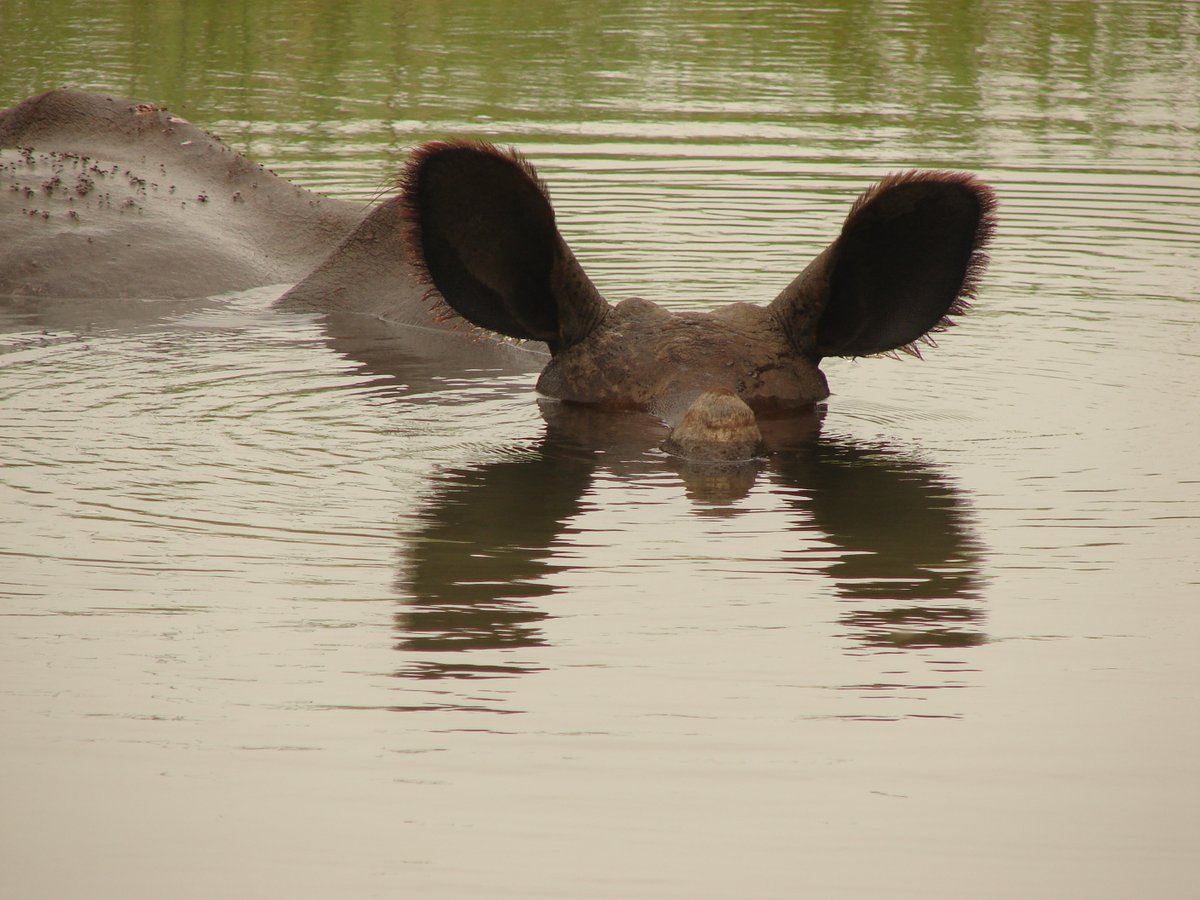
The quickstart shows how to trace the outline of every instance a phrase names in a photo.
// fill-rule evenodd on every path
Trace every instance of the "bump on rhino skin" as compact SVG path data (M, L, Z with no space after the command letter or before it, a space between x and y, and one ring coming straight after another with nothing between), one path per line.
M664 443L663 449L673 455L696 461L723 462L750 460L762 453L763 441L752 410L730 389L705 391L692 404Z

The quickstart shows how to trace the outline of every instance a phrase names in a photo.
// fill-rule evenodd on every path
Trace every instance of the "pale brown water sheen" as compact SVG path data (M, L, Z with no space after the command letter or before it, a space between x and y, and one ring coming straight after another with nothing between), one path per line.
M96 4L15 2L0 4L0 106L64 82L163 102L291 178L337 196L366 198L383 189L407 146L436 135L467 135L519 143L549 182L565 235L609 300L635 294L678 308L770 299L831 237L853 195L882 174L916 166L973 170L998 187L1001 223L978 307L920 361L827 362L833 393L819 439L750 467L688 467L655 449L666 433L628 415L576 420L577 410L534 399L532 371L445 372L400 335L328 343L317 322L271 311L272 288L190 305L29 305L0 307L0 894L5 897L1176 898L1194 896L1200 829L1200 568L1200 406L1200 11L1183 2L676 2L384 3Z

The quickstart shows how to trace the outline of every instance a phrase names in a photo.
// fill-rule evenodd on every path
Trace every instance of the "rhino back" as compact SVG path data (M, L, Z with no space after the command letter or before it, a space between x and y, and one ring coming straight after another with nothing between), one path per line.
M162 108L117 97L61 90L32 97L0 114L0 298L127 297L183 298L299 280L351 231L363 214L361 205L321 197L292 184L226 146L216 138Z

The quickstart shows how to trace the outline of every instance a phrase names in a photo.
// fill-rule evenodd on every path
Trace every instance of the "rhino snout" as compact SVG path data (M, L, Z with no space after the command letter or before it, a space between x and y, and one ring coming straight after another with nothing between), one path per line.
M727 389L707 390L694 400L663 444L663 451L688 460L722 462L749 460L763 453L763 439L751 408L732 391Z

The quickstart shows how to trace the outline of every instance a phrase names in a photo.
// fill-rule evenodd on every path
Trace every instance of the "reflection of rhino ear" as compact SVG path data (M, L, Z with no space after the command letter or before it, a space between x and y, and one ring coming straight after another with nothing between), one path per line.
M868 355L898 349L916 352L912 342L952 324L950 317L966 310L987 262L986 248L994 227L994 196L988 187L967 174L948 172L912 172L890 176L861 195L852 208L837 239L771 304L799 350L815 357Z
M580 341L602 316L608 306L587 277L558 232L548 194L531 166L514 152L483 143L433 142L416 149L402 176L407 240L418 279L435 287L451 310L477 326L513 337L545 341L553 352Z

